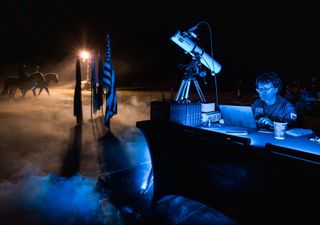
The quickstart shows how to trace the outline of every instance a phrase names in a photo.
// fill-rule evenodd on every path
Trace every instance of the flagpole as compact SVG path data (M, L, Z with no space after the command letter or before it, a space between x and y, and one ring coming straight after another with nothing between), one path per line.
M93 120L93 95L92 84L92 80L91 82L91 108L90 112L91 120Z
M90 116L92 121L92 115L93 117L92 113L93 114L92 110L93 106L93 99L92 86L91 87L91 102L89 103L91 103ZM92 83L92 80L91 81Z
M104 109L103 111L104 104L104 100L102 98L102 104L101 108L102 116L104 116Z
M91 89L91 102L90 100L91 105L90 110L91 108L90 113L91 121L93 121L93 86L92 77L91 79L91 83L90 81L91 86L90 91ZM91 69L92 70L92 67L91 65ZM93 57L92 55L91 57ZM91 73L93 72L91 71Z
M104 104L104 100L103 99L105 98L102 98L101 112L102 123L104 123L104 109L103 111ZM104 95L104 89L102 86L102 95Z

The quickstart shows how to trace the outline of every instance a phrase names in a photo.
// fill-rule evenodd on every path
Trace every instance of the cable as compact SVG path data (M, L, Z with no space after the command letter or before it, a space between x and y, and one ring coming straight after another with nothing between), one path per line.
M198 27L200 24L204 24L207 25L208 29L209 29L210 43L210 50L212 61L212 65L214 65L213 51L212 32L210 24L205 21L202 21L197 24ZM218 90L216 74L215 75L214 66L213 69L211 72L214 77L215 89L216 103L216 107L215 105L216 110L219 110L219 105L218 94Z

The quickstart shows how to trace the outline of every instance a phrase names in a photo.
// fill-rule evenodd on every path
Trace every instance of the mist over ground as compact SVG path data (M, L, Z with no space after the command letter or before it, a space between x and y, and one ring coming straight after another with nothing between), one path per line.
M0 138L1 142L0 149L0 215L3 222L14 224L55 224L59 222L65 224L84 224L103 223L107 221L106 214L110 214L109 222L113 224L123 224L121 217L113 205L108 203L95 188L98 177L103 173L102 169L105 165L101 161L101 148L97 140L103 136L107 130L103 123L101 110L91 116L90 103L90 91L82 91L84 123L82 127L81 150L79 154L78 172L71 177L63 176L62 172L75 137L76 119L73 115L73 98L74 90L63 85L57 85L50 88L50 96L43 92L39 97L33 97L31 92L28 92L25 98L10 99L6 97L0 98ZM120 163L114 166L114 170L121 170L136 166L145 162L150 162L150 158L147 145L142 134L135 126L136 121L149 119L149 101L161 98L161 93L149 91L144 92L118 91L118 114L111 119L111 133L120 140L121 145L130 157L126 158L124 163Z

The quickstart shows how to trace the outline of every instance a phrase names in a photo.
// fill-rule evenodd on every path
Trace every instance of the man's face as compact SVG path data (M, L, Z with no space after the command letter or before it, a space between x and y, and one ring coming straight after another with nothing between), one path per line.
M275 88L271 82L267 83L258 83L258 88L256 89L259 94L261 99L268 102L269 101L275 98L278 91L278 88Z

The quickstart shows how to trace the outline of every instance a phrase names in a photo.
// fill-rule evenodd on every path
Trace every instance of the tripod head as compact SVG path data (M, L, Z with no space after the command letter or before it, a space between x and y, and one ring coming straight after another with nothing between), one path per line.
M185 71L184 75L185 75L179 88L178 92L176 96L176 101L181 102L190 102L189 97L189 92L191 81L195 86L195 87L200 97L201 101L202 102L206 102L205 97L202 92L199 84L196 78L196 75L200 75L198 76L205 78L206 74L205 70L201 67L202 65L200 60L201 58L200 54L195 54L192 61L188 64L182 65L184 64L180 64L178 68L186 70Z
M184 74L186 78L192 78L197 75L201 77L205 77L206 75L206 70L202 68L202 65L200 60L201 58L200 54L196 53L198 54L195 54L192 61L188 64L182 64L178 65L179 69L184 70L185 70L185 72Z

